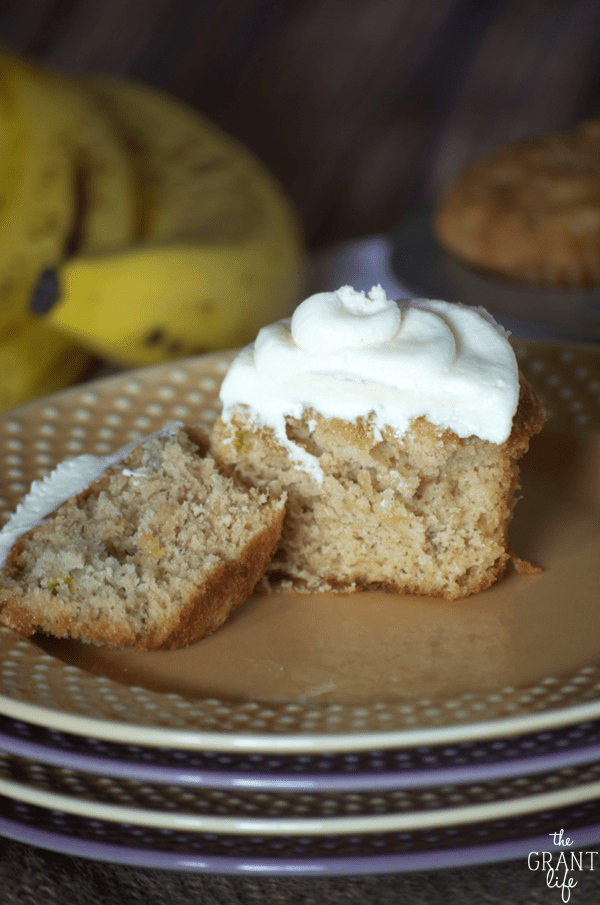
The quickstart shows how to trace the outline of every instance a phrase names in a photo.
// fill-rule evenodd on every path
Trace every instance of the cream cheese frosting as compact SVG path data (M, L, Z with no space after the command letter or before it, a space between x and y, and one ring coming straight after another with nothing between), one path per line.
M63 461L51 472L42 479L33 482L29 492L0 532L0 569L5 565L10 550L16 541L29 530L35 527L63 503L84 490L106 471L125 459L134 449L155 437L174 435L183 426L183 422L172 422L161 429L143 438L133 441L114 452L104 456L85 454ZM125 474L136 476L133 472L124 469Z
M318 460L286 437L285 416L300 418L308 408L326 417L351 421L367 417L376 431L388 426L401 438L415 418L423 416L440 428L449 428L462 438L474 436L500 444L509 437L520 394L517 362L507 334L484 309L438 300L416 299L390 300L379 285L366 294L346 285L336 291L313 295L300 304L292 316L261 329L254 343L240 352L225 377L220 394L225 420L236 406L246 406L253 420L273 430L279 442L291 450L297 463L319 476Z

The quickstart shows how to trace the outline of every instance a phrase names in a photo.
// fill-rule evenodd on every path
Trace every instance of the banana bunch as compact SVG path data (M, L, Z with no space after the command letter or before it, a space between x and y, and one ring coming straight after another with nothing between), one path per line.
M301 292L302 246L297 219L288 201L268 172L245 148L190 108L157 90L119 78L95 76L68 79L0 51L0 409L6 409L71 383L95 355L125 366L139 366L206 351L236 346L251 340L259 327L292 309Z
M301 290L302 248L297 220L291 206L268 172L246 149L190 108L157 90L117 78L92 76L80 80L76 85L116 128L132 159L136 182L136 231L133 239L107 251L79 250L42 275L30 307L48 325L65 333L97 354L122 364L137 366L247 343L261 326L294 307Z

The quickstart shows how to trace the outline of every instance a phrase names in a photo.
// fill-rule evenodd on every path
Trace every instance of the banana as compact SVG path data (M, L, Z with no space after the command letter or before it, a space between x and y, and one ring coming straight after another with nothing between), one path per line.
M4 330L0 338L0 410L4 411L25 403L39 396L57 391L71 384L84 375L92 360L88 353L65 336L38 322L21 321Z
M302 244L294 211L273 178L248 150L190 108L158 90L128 81L106 77L92 77L77 83L115 123L132 154L139 181L139 238L118 250L94 254L78 253L45 274L32 298L31 309L48 323L102 356L124 365L140 366L200 352L239 345L253 338L258 328L293 307L301 291Z
M70 162L55 143L46 117L47 107L44 103L39 123L35 121L37 100L33 98L30 86L38 84L36 75L17 61L3 55L0 59L0 89L13 114L9 120L2 120L11 137L10 157L15 161L10 167L10 177L2 176L3 203L0 218L0 294L3 321L19 319L27 313L27 292L35 282L36 275L46 266L61 259L75 211L74 195L71 189Z
M13 282L20 290L7 302L13 310L27 312L28 295L43 269L61 262L67 253L79 248L92 252L111 249L131 240L136 232L138 213L132 163L110 121L101 115L85 94L53 74L10 55L0 53L0 91L14 110L12 156L18 158L11 180L5 182L5 204L0 214L0 285ZM31 283L26 285L28 271Z
M90 357L79 344L39 322L28 312L31 294L45 268L57 266L69 253L81 248L88 252L106 251L134 239L138 227L139 211L132 162L111 121L102 115L84 92L47 70L0 51L0 366L0 407L7 409L72 382Z

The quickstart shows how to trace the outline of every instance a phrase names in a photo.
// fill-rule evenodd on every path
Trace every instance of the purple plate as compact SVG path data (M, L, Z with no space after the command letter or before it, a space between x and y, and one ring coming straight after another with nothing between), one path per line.
M14 840L56 852L84 858L128 865L199 873L285 875L345 875L399 873L476 865L526 857L530 852L553 850L550 835L566 826L573 848L585 849L600 843L600 804L596 801L548 812L435 831L426 831L341 837L233 837L155 830L82 818L0 798L0 834Z
M297 791L354 790L427 787L448 783L456 784L525 775L597 761L600 757L600 721L589 721L569 727L522 736L441 746L421 746L410 749L369 751L347 754L283 755L244 754L236 755L212 751L194 752L116 744L93 738L71 735L0 715L0 750L22 757L79 771L132 780L214 788L258 788Z

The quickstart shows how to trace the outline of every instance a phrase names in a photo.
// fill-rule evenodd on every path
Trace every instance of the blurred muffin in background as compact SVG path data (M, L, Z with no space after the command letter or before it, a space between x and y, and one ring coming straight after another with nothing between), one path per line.
M471 164L441 197L434 213L433 228L436 238L447 252L465 264L489 274L530 286L565 288L600 287L600 119L582 123L571 131L543 135L527 140L506 144L491 154Z

